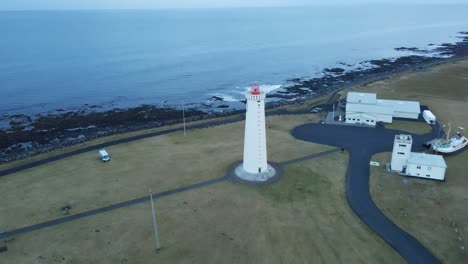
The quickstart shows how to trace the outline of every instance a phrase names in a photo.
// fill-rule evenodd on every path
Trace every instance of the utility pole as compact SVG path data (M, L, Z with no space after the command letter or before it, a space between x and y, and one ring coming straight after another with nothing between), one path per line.
M153 223L154 228L154 232L156 247L156 252L159 252L160 248L160 244L158 232L156 217L156 213L155 211L153 199L153 195L151 189L150 190L150 198L152 211Z
M334 122L335 114L335 105L333 102L333 120Z
M184 137L186 137L186 129L185 114L185 101L183 101L183 125Z

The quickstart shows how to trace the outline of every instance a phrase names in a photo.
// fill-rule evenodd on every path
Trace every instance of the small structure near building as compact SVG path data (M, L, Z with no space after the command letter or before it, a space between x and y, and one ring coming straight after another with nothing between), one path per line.
M412 143L412 139L410 135L396 135L395 137L394 144L390 166L390 170L408 176L426 178L436 180L444 180L447 166L442 156L422 153L411 152Z
M423 117L426 122L426 123L431 124L435 124L436 122L436 118L434 114L430 111L428 110L424 110L423 113Z
M346 109L346 123L357 124L362 124L371 126L375 126L377 122L392 123L394 117L399 118L418 119L420 112L420 106L419 102L413 101L387 100L377 98L375 93L365 93L349 92L347 96Z
M406 175L409 176L428 178L438 180L444 180L447 166L442 156L422 153L411 153L406 166Z
M412 137L409 135L396 135L395 137L392 155L391 163L390 168L394 171L403 172L411 153L412 141Z

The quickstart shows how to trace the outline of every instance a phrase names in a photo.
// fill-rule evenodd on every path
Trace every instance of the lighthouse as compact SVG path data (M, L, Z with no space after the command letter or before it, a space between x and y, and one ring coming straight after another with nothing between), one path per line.
M240 178L247 181L260 182L267 181L274 176L276 172L274 167L267 163L267 157L266 133L265 116L265 102L266 94L260 88L259 84L254 84L246 94L246 114L244 139L243 162L235 170L235 174Z
M265 102L266 94L260 90L259 84L254 84L246 94L246 115L245 126L244 143L243 166L244 170L249 173L261 173L267 171L267 153L266 138L265 115Z

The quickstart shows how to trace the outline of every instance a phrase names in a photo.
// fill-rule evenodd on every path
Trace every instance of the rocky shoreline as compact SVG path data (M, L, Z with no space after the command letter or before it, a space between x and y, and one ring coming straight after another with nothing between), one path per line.
M52 114L39 114L31 117L26 115L0 116L0 123L4 125L0 129L0 164L61 148L105 136L174 124L182 122L182 110L173 108L148 105L144 105L126 109L114 109L106 111L96 111L97 106L90 106L87 111L70 111L60 110ZM468 32L460 32L460 41L454 44L446 43L439 45L431 50L403 47L395 48L399 51L408 51L415 54L394 59L386 59L372 60L360 63L369 67L360 67L347 71L345 63L343 68L324 69L321 77L311 78L299 78L287 80L291 85L268 95L267 109L289 104L296 104L350 87L354 85L372 82L386 77L393 74L410 70L421 70L432 65L468 56ZM185 110L186 122L240 113L244 111L219 97L210 98L212 105L202 104L198 107L192 107ZM438 53L444 57L429 57L427 53Z

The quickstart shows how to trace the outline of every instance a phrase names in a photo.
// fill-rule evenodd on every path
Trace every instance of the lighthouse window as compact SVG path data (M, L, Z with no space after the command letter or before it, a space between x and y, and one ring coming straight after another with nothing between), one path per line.
M402 152L398 152L398 154L403 155L404 155L406 154Z
M257 101L257 103L260 103L260 101ZM259 105L260 107L260 104Z
M407 146L403 144L399 144L400 147L405 147Z

